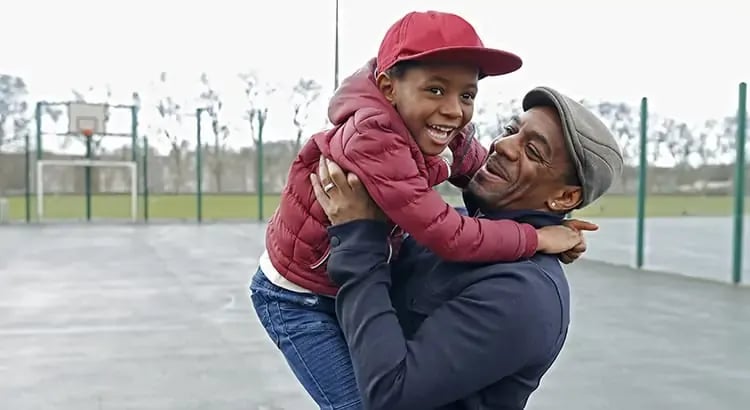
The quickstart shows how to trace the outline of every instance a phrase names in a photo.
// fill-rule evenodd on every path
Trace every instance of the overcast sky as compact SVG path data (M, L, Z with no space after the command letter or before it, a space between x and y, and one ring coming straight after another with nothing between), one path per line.
M340 0L341 76L353 72L374 54L387 27L408 11L432 9L456 12L472 22L487 45L511 50L524 58L524 67L515 74L481 81L480 100L519 97L528 89L539 84L551 85L577 98L620 100L637 104L641 96L649 96L653 110L688 120L735 113L738 82L750 79L750 54L747 40L750 14L743 3L725 0L665 1L524 0L492 2L484 0L379 0L375 2ZM195 82L205 70L237 110L241 109L241 92L236 73L253 69L265 80L280 85L280 91L270 102L269 135L279 138L293 138L289 91L299 77L314 78L330 93L333 86L334 0L278 0L268 1L74 0L0 0L4 16L0 28L3 44L0 71L26 78L34 98L69 99L71 88L101 87L109 83L124 104L134 89L147 94L148 84L157 80L159 71L167 71L175 78L174 89L185 96L195 94ZM320 115L313 122L318 126L325 120Z

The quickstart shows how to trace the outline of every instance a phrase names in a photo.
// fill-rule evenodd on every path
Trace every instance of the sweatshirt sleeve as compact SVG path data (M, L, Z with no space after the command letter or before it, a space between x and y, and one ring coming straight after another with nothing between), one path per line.
M527 272L499 272L494 276L470 286L431 313L409 340L405 338L389 295L391 275L388 259L387 226L381 222L361 220L331 227L328 232L334 246L327 267L332 280L341 285L336 302L336 313L352 357L353 367L365 407L374 410L408 410L418 408L436 408L461 399L496 381L515 373L544 349L545 334L535 322L540 313L534 298L528 297L530 285Z
M467 187L469 182L474 175L484 164L488 155L487 149L482 146L476 135L476 125L470 124L450 143L450 148L453 154L453 160L451 170L451 175L449 182L453 185L462 189Z
M413 155L417 148L407 143L404 138L394 133L376 129L370 129L350 137L339 154L332 150L333 160L360 178L373 200L391 220L412 236L418 242L427 247L445 260L482 262L503 261L513 261L533 255L539 245L535 227L510 220L482 220L461 215L443 200L440 194L429 186L427 179L421 174Z

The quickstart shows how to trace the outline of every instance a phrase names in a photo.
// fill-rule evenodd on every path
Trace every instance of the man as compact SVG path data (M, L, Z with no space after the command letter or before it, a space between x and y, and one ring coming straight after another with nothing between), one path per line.
M411 239L405 240L397 260L390 264L391 250L388 240L389 229L355 175L346 175L330 161L313 180L316 196L333 224L328 233L333 247L328 268L330 277L341 286L336 302L336 312L349 348L364 407L370 409L522 409L558 355L566 339L569 320L569 288L557 255L538 254L529 259L510 263L473 264L445 262ZM468 211L480 218L522 220L538 227L562 223L565 213L589 204L606 192L623 168L621 152L612 134L598 118L575 101L544 86L530 91L523 100L524 113L507 125L505 135L494 142L486 163L469 183ZM321 186L334 182L337 188L325 193Z

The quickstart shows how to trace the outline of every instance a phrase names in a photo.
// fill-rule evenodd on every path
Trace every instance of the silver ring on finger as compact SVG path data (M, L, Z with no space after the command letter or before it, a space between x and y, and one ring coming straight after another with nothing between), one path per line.
M323 189L325 193L327 193L332 190L332 189L336 187L336 186L333 182L329 182L331 183L326 184Z

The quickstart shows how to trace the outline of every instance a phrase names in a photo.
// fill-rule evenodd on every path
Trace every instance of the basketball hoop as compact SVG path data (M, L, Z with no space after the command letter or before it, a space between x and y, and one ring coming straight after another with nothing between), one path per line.
M101 104L93 104L81 102L69 103L68 109L69 123L69 133L75 135L81 135L90 138L95 134L100 135L106 135L106 123L108 106Z

